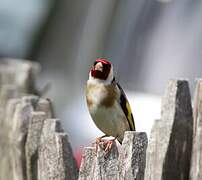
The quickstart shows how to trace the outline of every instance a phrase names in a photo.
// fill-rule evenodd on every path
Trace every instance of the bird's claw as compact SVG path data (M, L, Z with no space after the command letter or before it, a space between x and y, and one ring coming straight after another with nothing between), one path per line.
M102 142L104 142L103 138L102 140L103 137L97 137L96 139L96 143L97 145Z
M112 140L109 140L104 142L104 148L105 146L104 151L107 153L111 150L113 143L115 140L116 139Z
M101 142L104 142L103 138L107 136L105 135L104 135L100 137L97 137L95 143L96 148L96 152L97 154L98 146Z
M103 143L105 154L105 156L103 157L107 158L112 148L114 141L115 143L116 138L115 138L111 140L104 140L103 138L107 136L105 134L104 136L98 137L97 137L95 142L96 152L97 154L99 144L102 143Z
M104 142L104 146L105 156L103 157L107 158L112 148L113 143L115 142L116 138L115 138L111 140L109 140Z

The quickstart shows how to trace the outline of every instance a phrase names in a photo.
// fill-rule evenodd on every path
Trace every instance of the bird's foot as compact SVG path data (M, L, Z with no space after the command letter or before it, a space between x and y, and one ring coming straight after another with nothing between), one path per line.
M102 142L104 142L103 138L102 140L103 136L100 137L97 137L96 139L96 143L97 145Z
M99 143L104 142L103 138L108 136L106 135L104 135L100 137L97 137L95 141L96 151L97 153ZM94 143L93 142L93 144L94 144Z
M103 148L105 152L105 156L103 157L107 158L110 153L111 150L114 143L117 138L114 138L110 140L102 139L105 137L107 137L107 135L104 135L100 137L97 137L95 143L92 144L95 144L96 149L96 153L97 153L99 144L102 143L103 144Z
M105 158L107 158L112 148L113 143L115 142L116 138L115 138L111 140L109 140L104 142L104 148L105 154Z

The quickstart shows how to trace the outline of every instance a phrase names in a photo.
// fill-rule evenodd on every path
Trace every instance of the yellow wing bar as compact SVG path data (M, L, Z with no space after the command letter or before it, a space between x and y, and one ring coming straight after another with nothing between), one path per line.
M135 127L134 120L130 106L128 101L126 101L126 106L128 113L127 114L127 118L129 122L130 126L132 130L135 130Z
M131 131L135 131L135 125L134 120L130 106L130 105L123 90L119 84L117 82L118 89L119 87L120 93L121 93L119 102L122 109L128 121L130 128Z

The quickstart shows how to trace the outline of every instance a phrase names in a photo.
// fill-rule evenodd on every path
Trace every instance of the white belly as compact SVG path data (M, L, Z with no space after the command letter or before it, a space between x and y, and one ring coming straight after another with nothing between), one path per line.
M124 113L123 112L117 101L112 107L108 108L106 108L102 106L94 106L93 108L89 109L90 111L90 113L97 127L107 135L115 137L119 137L118 139L122 140L123 138L124 132L127 130L129 130L129 125Z

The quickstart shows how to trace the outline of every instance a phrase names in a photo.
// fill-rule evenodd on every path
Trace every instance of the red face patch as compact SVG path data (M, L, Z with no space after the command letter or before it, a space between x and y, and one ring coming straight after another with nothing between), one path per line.
M107 59L102 58L98 58L97 60L96 58L96 62L100 62L104 64L108 64L111 65L111 61L110 63Z
M110 63L107 59L101 58L97 59L95 60L97 61L95 61L93 66L91 70L91 74L94 78L103 79L101 80L106 80L110 72L111 66L112 66L111 61ZM96 70L95 71L95 67L97 63L102 63L103 67L103 70L102 71Z

